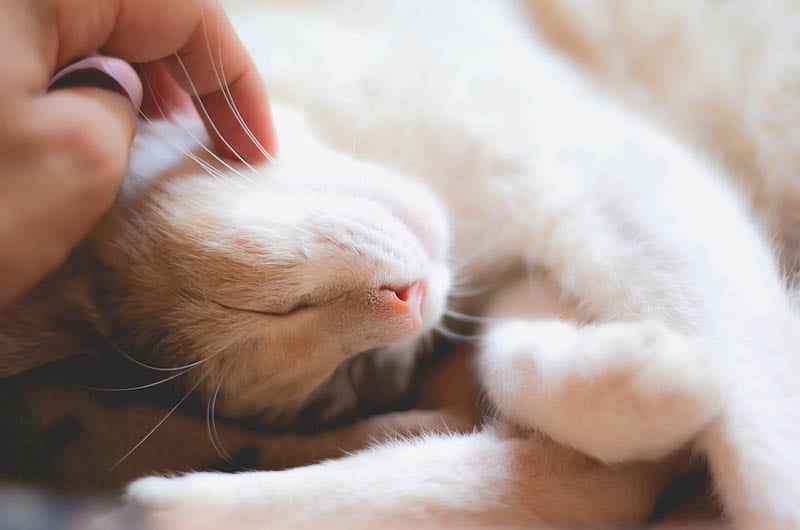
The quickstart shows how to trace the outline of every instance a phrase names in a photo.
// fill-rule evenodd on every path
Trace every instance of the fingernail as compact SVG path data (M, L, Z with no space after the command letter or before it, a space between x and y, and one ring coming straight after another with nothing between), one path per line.
M48 86L48 90L76 86L98 86L111 89L116 88L126 95L137 112L141 108L143 96L143 86L135 69L128 63L118 58L106 56L92 56L73 63L56 73ZM115 86L110 86L98 79L97 74L111 79Z

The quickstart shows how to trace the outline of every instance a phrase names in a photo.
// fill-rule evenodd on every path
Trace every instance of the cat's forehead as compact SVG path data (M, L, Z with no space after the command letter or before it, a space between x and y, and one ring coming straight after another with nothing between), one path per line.
M315 136L302 115L276 103L273 111L276 126L281 136L281 143L276 154L265 163L252 165L236 160L221 159L213 151L210 140L200 120L195 116L182 116L170 122L160 121L141 123L131 151L129 167L120 195L123 202L147 197L153 188L175 180L171 187L180 189L180 181L190 175L207 174L220 181L209 185L224 194L226 189L241 196L260 192L277 193L301 193L313 190L323 191L351 190L354 186L367 185L378 170L349 157L339 155L325 146ZM267 196L261 195L257 200L265 200ZM249 202L242 199L242 206Z

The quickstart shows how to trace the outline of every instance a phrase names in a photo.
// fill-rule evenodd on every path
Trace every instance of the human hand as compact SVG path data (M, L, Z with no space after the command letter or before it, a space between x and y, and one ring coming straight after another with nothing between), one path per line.
M222 154L260 162L264 157L259 146L252 141L225 99L227 89L252 135L271 153L276 145L266 96L260 77L216 0L0 0L0 159L0 307L18 297L64 261L72 249L113 202L127 165L129 148L134 135L139 101L130 101L125 92L137 99L143 88L134 71L123 61L139 63L147 82L144 88L145 110L153 108L154 94L163 95L165 107L175 107L192 97L214 141ZM96 51L123 59L101 59L104 71L114 73L119 90L98 87L97 75L73 74L67 87L47 91L54 74L66 65ZM84 75L84 84L75 75Z

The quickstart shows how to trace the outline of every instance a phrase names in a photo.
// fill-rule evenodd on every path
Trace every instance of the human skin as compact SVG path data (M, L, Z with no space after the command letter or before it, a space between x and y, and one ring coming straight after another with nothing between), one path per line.
M155 108L179 108L191 99L195 106L208 112L200 112L221 155L255 161L266 158L261 148L273 153L276 145L266 92L254 66L219 5L212 0L2 0L0 8L0 176L0 307L20 297L60 264L113 202L128 163L128 151L135 132L137 109L123 92L77 83L56 90L47 90L53 77L61 68L96 51L137 65L144 80L144 112L153 114ZM225 84L246 124L260 145L254 144L227 103L221 84ZM112 64L117 71L126 66L121 60ZM194 86L190 84L183 69L184 65ZM211 64L209 49L218 65ZM156 95L163 99L155 106ZM214 66L224 64L224 72Z

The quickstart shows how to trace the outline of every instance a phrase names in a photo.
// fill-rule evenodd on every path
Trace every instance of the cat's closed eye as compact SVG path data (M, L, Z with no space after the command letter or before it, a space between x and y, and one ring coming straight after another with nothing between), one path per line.
M314 306L308 303L301 303L291 307L290 309L283 311L273 311L247 308L245 307L237 307L222 303L214 300L213 303L222 308L231 311L248 313L271 317L283 317L291 315L301 311L313 308Z
M260 168L255 176L226 175L224 180L188 167L175 178L158 177L151 187L135 186L96 234L95 243L103 255L108 284L117 285L106 302L113 319L114 341L127 353L151 364L168 357L177 365L200 363L203 367L185 375L187 388L198 381L198 393L217 394L216 411L229 416L249 417L266 409L265 422L294 411L322 389L341 365L361 353L386 347L412 354L414 341L437 324L443 312L452 277L447 266L448 230L443 208L426 188L382 168L325 150L318 142L306 141L305 123L276 106L275 117L288 140L277 162ZM147 130L141 131L139 146L146 146Z

